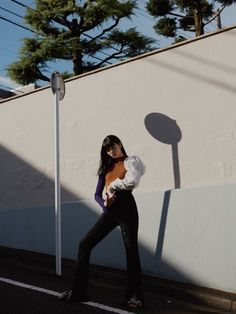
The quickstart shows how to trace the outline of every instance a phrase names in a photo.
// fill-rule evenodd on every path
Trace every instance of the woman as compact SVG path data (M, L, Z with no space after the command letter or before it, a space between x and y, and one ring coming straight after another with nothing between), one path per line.
M127 280L128 282L126 294L126 304L131 308L141 308L143 304L143 299L141 281L141 271L137 240L138 230L138 214L136 204L131 191L138 186L141 177L144 173L144 166L141 160L136 156L128 157L122 144L119 138L113 135L109 135L104 139L101 150L101 158L98 173L98 181L95 193L95 199L103 209L103 213L100 217L97 222L88 233L80 242L76 270L72 290L63 292L59 299L63 300L73 300L82 302L88 300L87 292L89 272L89 262L91 251L98 243L116 227L120 225L126 251L127 267ZM105 198L103 198L104 187L105 189Z

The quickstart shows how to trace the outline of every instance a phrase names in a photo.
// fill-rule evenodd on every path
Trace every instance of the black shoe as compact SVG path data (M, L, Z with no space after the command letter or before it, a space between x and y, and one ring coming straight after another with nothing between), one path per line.
M68 301L75 302L87 302L89 299L88 295L84 294L77 294L72 292L74 291L70 290L68 290L61 293L61 295L57 298L61 301L70 302Z

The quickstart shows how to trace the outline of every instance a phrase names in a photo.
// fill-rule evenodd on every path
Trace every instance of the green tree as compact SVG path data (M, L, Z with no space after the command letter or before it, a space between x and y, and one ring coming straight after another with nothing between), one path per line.
M153 16L157 18L157 22L154 26L155 31L159 34L168 37L174 37L176 41L185 39L184 37L180 38L177 37L177 30L181 29L185 31L190 31L195 32L196 36L204 34L204 27L214 19L218 17L225 7L231 5L236 2L236 0L218 0L214 1L200 0L191 0L193 1L185 0L148 0L146 7L147 11ZM215 1L222 5L221 9L215 10Z
M73 73L62 73L64 77L76 75L102 67L106 64L116 60L123 60L130 57L136 56L152 49L153 40L139 33L133 28L123 31L117 26L126 18L130 19L133 14L136 7L136 1L132 0L123 1L111 0L89 0L85 1L67 0L35 0L35 8L27 8L25 20L35 34L32 38L25 38L20 53L19 60L11 64L8 68L8 73L10 78L21 84L28 84L41 80L49 82L50 78L45 74L48 67L48 62L62 60L71 60L73 63Z

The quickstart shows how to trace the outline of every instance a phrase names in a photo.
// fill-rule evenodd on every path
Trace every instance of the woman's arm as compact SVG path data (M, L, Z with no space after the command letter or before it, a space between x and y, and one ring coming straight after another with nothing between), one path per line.
M107 211L107 209L104 204L104 200L102 194L104 189L105 183L105 178L101 176L99 176L97 186L95 192L94 197L97 202L102 208L104 213L108 212Z
M138 186L141 177L144 173L145 171L145 167L140 158L136 156L131 156L133 157L128 157L124 162L125 169L127 170L124 179L117 179L112 182L111 183L108 188L108 192L109 194L113 192L115 190L131 190Z

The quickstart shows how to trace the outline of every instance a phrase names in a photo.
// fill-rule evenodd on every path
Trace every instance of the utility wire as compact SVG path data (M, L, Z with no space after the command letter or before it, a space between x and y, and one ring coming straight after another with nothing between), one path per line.
M14 88L0 84L0 87L4 87L3 88L13 92L14 93L15 92L22 93L23 95L24 91L20 90L19 90L16 88Z
M138 15L145 17L145 18L150 20L156 22L156 20L150 16L147 15L139 12ZM144 11L142 12L146 13L145 10L141 9L142 8L138 8L134 10L137 12L138 11Z
M156 19L150 15L147 11L148 10L144 10L143 8L137 8L136 10L144 12L142 13L143 15L141 16L143 16L148 19L154 21L156 21ZM140 15L142 14L141 13L139 13Z
M21 6L25 7L26 8L30 8L28 6L20 2L15 0L10 0L13 2L20 5Z
M1 46L0 45L0 49L4 50L11 53L16 55L17 53L16 52Z
M145 18L150 20L154 22L158 21L156 19L151 17L152 16L145 15L141 13L138 13L138 15L145 17ZM180 34L186 38L190 39L191 38L188 34L182 33L183 34ZM137 11L142 11L146 13L146 11L141 8L137 8L139 9L136 9L136 11L139 10ZM179 33L181 32L179 31L178 31Z
M0 84L0 87L7 88L5 89L11 90L13 89L9 87L4 85Z
M24 4L19 1L15 0L11 0L11 1L16 3L24 7L29 8L30 8L30 7ZM89 35L84 33L83 35L91 39L93 39L93 37ZM118 51L119 51L118 49L112 46L110 46L110 48L115 50ZM106 55L108 55L104 52L100 52L102 53ZM147 16L146 16L142 15L147 18L149 17ZM145 12L145 10L142 11ZM152 19L151 16L150 19ZM153 20L155 21L154 18ZM137 10L139 10L138 8ZM140 10L142 10L141 8Z
M11 0L11 1L16 3L24 7L29 8L30 8L30 7L20 2L15 0ZM103 60L98 58L99 57L92 56L88 54L87 55L89 56L100 61L104 61ZM89 38L92 39L93 39L93 37L88 35L89 34L83 34L84 36ZM104 52L99 52L107 56L111 56L110 55ZM117 50L118 52L119 50L113 47L110 48ZM105 63L111 64L113 63L107 62ZM31 30L33 32L37 34L35 31ZM13 12L10 13L14 14ZM22 16L21 16L22 18L24 17Z
M4 20L8 22L21 28L27 30L34 33L37 33L32 30L19 24L15 22L0 15L0 19Z
M13 2L17 2L16 3L28 8L29 8L29 7L23 4L18 1L12 0ZM82 34L86 37L91 38L89 39L93 39L93 37L88 35L89 34L84 34L86 33ZM7 11L11 13L21 17L21 18L25 18L24 17L16 14L15 13L5 9ZM104 52L102 52L104 55L109 56L109 54L107 54ZM116 50L118 50L118 49L111 47L112 48ZM0 8L1 10L1 6Z
M20 25L20 24L13 21L0 15L0 19L1 19L14 25L21 28L29 31L33 33L38 34L38 33L31 29L27 27ZM24 17L3 7L0 6L0 10L1 9L18 17L23 18L25 18ZM30 7L19 1L15 0L10 0L13 2L25 8L30 8ZM97 60L101 62L105 61L103 60L98 57L88 54L84 54L86 55ZM85 33L82 35L90 39L93 39L93 37ZM102 51L101 53L109 57L110 56L109 54ZM116 48L112 46L109 47L119 52L120 51ZM107 61L103 63L112 64L111 62ZM142 15L147 18L149 17Z
M38 34L38 33L32 30L17 23L5 18L1 16L0 15L0 19L2 19L11 23L17 26L25 29L36 34ZM10 0L13 2L25 8L30 8L30 7L19 1L15 0ZM141 13L138 13L138 15L140 15L144 17L153 21L155 21L154 19ZM2 8L2 9L11 13L22 18L24 18L23 17L11 11L4 8ZM97 57L87 54L90 57L100 61L104 61L103 60ZM87 37L88 38L93 39L93 37L89 35L84 33L83 36ZM108 47L117 51L119 51L120 50L115 47L112 46ZM99 53L101 53L107 56L111 56L103 51ZM141 9L136 9L136 11L142 11L146 13L145 10ZM111 64L113 64L108 61L106 61L106 63Z
M38 34L38 33L32 30L17 23L11 20L0 15L0 19L1 19L14 25L29 31L33 33ZM103 60L95 56L93 56L89 54L86 54L90 57L100 61L104 61ZM111 64L113 64L107 61L106 63ZM108 57L109 55L103 52L100 52L106 54Z
M0 5L0 9L1 9L7 12L12 14L21 18L23 18L23 16L22 16L7 9L1 6Z

